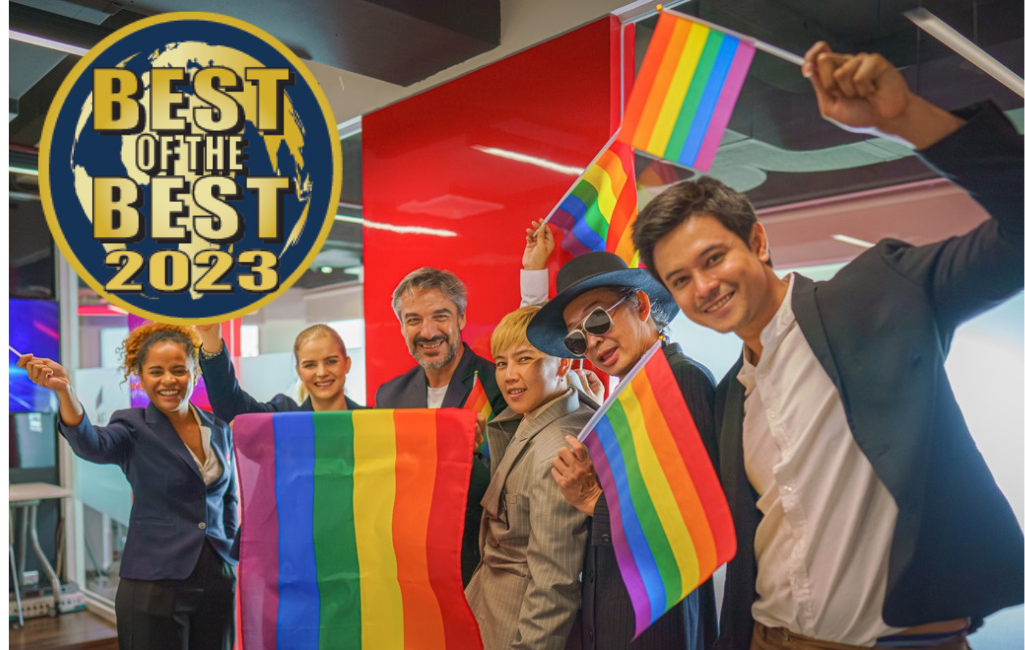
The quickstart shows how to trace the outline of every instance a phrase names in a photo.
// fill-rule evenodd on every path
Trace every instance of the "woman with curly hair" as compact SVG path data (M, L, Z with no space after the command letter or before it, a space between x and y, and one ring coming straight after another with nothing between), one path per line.
M221 420L194 407L189 401L197 380L199 339L191 328L155 323L136 328L123 343L124 376L137 375L151 403L146 407L115 411L107 427L94 426L86 415L65 368L53 360L25 355L17 361L34 383L57 392L60 404L59 430L79 457L95 463L119 465L129 480L134 496L115 605L120 650L230 650L234 640L234 563L229 557L229 549L237 528L237 495L230 428Z
M344 395L345 380L352 363L341 337L334 329L324 324L315 324L305 329L296 337L293 348L296 364L296 371L302 384L300 404L286 394L278 394L268 402L260 402L241 389L238 383L233 365L221 338L219 325L196 326L196 330L202 342L200 361L210 403L216 415L226 421L231 421L238 415L257 412L325 411L351 410L365 408Z

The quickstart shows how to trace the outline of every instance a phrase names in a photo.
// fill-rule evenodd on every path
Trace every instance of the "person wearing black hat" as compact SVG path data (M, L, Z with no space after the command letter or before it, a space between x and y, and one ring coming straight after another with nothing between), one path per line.
M557 275L558 294L541 308L528 327L527 338L539 351L558 357L586 357L600 370L617 377L625 376L649 348L659 339L705 445L714 444L714 383L710 371L683 354L679 346L668 342L662 332L679 310L664 287L643 269L632 269L614 253L596 252L581 255L567 262ZM630 643L635 629L633 612L613 551L608 507L585 448L576 438L566 437L571 449L561 449L551 470L566 500L593 518L583 574L582 616L567 647L591 650L681 648L696 650L710 647L718 635L713 582L708 581ZM536 224L528 236L522 279L525 301L547 294L547 271L539 271L552 248L549 227Z

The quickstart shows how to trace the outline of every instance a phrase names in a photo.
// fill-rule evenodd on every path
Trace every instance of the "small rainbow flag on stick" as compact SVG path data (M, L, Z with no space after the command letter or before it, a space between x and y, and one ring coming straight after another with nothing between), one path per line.
M635 637L711 576L716 568L733 558L737 548L732 518L718 479L660 344L656 342L579 434L589 451L609 506L614 550L635 614Z
M470 474L475 423L473 415L461 409L405 409L252 414L237 417L234 428L245 525L241 529L240 633L245 647L263 650L347 648L381 650L482 648L478 628L462 591L460 556L464 511Z
M469 409L483 417L485 422L489 422L494 416L492 407L480 380L479 374L475 372L474 377L474 384L472 389L465 402L464 408ZM482 454L489 457L488 443L485 429L485 436L483 442L478 446L477 451Z
M755 52L755 43L668 11L662 11L626 107L619 139L639 150L705 172L709 171L735 105Z
M637 216L637 191L633 153L628 144L617 142L615 134L546 219L564 231L560 246L573 256L592 251L610 251L622 258L632 267L638 267L638 255L633 246L630 230Z

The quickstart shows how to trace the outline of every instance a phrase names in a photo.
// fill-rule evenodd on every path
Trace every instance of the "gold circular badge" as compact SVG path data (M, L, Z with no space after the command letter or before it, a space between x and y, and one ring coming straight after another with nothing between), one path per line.
M41 146L39 176L44 210L54 238L69 263L94 290L117 306L146 319L183 324L208 324L239 317L268 303L296 281L316 257L332 227L341 190L341 151L331 108L314 77L288 48L266 32L236 19L211 13L170 13L141 20L109 36L83 57L62 85L48 114Z

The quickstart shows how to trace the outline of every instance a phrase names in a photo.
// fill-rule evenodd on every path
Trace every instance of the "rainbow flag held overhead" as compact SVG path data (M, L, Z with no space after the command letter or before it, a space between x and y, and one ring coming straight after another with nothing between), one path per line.
M639 256L633 246L630 230L637 216L637 192L634 165L634 154L628 145L615 141L615 136L578 180L551 215L550 222L564 231L560 246L573 256L592 251L610 251L622 258L632 267L637 268Z
M735 556L736 540L731 515L716 474L660 344L656 343L641 359L579 434L588 448L609 507L614 551L635 613L635 637L710 577L714 570Z
M477 625L462 591L460 554L465 503L467 498L475 424L473 415L459 408L246 414L235 419L234 432L242 497L239 597L242 645L263 650L350 648L379 650L483 648Z
M493 409L480 380L479 374L475 372L474 377L474 385L466 399L464 407L483 417L485 422L489 422L494 416ZM477 447L477 451L489 457L489 448L485 430L485 437L481 444Z
M660 16L625 110L619 139L639 150L705 172L710 170L754 55L755 46L751 43L664 10Z

